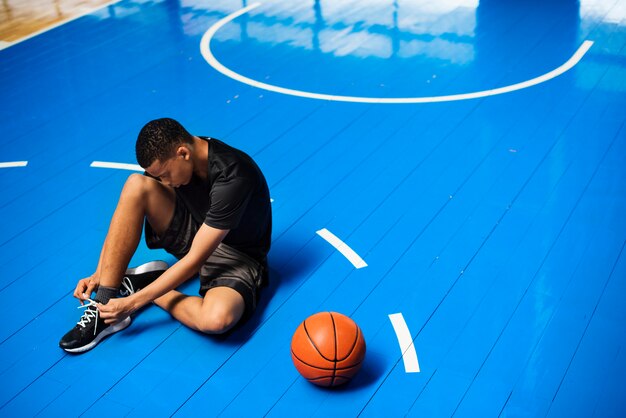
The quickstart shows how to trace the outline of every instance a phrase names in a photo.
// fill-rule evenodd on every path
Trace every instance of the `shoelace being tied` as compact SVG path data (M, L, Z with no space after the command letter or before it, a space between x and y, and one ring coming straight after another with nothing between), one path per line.
M99 316L99 311L96 306L97 306L97 302L91 299L87 299L87 303L76 308L81 309L86 309L81 318L76 324L84 328L95 318L94 335L95 335L97 331L98 320Z
M84 328L95 318L94 335L97 333L97 328L99 315L99 311L97 308L97 302L91 299L86 299L87 303L77 307L79 309L86 309L81 318L76 324ZM122 286L126 289L121 292L123 296L127 296L131 295L136 292L131 282L128 277L124 277L122 282Z

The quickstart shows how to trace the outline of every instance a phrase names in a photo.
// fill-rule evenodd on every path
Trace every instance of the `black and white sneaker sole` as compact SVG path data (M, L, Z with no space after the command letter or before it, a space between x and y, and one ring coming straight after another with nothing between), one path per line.
M126 318L118 323L108 327L99 334L96 337L93 341L88 344L84 346L71 349L63 349L66 351L72 353L80 353L85 352L93 348L103 339L110 335L120 331L128 327L132 322L130 317L126 317Z
M162 270L167 270L169 267L167 263L163 261L152 261L147 263L146 263L135 268L131 268L126 270L126 275L138 275L150 272Z

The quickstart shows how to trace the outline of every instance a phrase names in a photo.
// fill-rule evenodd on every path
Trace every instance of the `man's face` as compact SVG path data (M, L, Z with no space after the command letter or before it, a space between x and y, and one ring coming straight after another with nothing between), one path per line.
M177 152L177 155L162 162L158 160L154 161L146 170L150 175L157 178L164 184L173 187L177 187L188 184L193 174L193 165L189 158L189 154L184 152Z

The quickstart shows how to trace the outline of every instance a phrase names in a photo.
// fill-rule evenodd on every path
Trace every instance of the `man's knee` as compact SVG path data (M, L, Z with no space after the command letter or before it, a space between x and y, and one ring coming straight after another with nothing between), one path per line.
M142 211L148 221L156 233L160 234L164 233L170 224L174 214L176 197L174 190L165 186L160 182L153 178L139 174L131 174L127 179L121 194L120 201L130 205L134 209Z
M230 312L226 311L222 311L215 309L199 318L197 325L198 331L208 334L221 334L226 332L233 327L238 319Z
M222 334L233 328L243 315L245 310L245 304L242 295L234 289L222 286L218 286L208 290L204 297L201 313L196 322L196 328L200 331L209 334Z
M122 193L123 196L127 196L140 197L147 193L150 187L149 181L153 179L137 173L132 173L127 179L123 188Z

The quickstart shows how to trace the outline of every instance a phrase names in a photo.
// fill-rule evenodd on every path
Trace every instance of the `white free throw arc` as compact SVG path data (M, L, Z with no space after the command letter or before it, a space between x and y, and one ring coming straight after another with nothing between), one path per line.
M313 99L345 102L391 104L408 104L445 102L465 100L487 97L511 92L534 86L552 79L564 73L574 67L591 47L594 43L586 39L568 61L551 71L542 75L526 81L498 88L469 93L449 95L425 97L385 98L346 96L314 93L286 88L263 83L241 75L231 70L220 63L211 52L210 44L216 32L227 23L259 6L262 3L254 3L235 12L221 19L208 29L201 39L200 46L201 53L210 66L227 77L254 87L277 93Z
M322 229L315 232L324 239L334 247L355 266L354 267L358 269L362 268L367 267L367 263L353 250L339 238L325 228Z
M405 373L415 373L420 372L420 368L416 352L410 332L401 312L388 315L397 337L405 368Z

